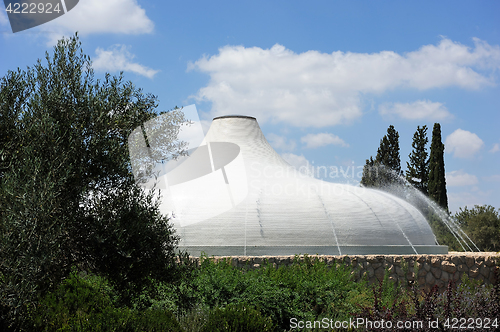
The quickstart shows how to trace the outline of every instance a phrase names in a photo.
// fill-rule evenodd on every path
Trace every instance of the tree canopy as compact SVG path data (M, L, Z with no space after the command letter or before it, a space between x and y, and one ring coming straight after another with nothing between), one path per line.
M460 208L458 212L454 216L457 222L477 246L480 250L487 251L493 251L497 252L500 251L500 210L495 210L494 206L488 205L480 206L476 205L471 210L466 207L464 209Z
M52 55L46 54L46 60L24 70L9 71L0 81L0 315L3 320L11 319L18 312L29 309L39 296L59 283L74 267L108 276L123 291L142 287L151 276L159 280L175 280L175 250L178 239L167 219L159 213L157 197L152 192L148 194L138 187L132 174L127 145L127 140L131 132L146 121L156 117L157 97L144 93L130 82L124 81L122 75L115 77L106 74L103 80L95 80L90 59L83 52L77 35L71 38L59 41ZM178 123L184 121L182 114L176 112L171 121Z

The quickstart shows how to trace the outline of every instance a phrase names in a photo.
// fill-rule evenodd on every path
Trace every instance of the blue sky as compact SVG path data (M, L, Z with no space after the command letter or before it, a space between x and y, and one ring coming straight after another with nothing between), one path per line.
M331 172L328 181L358 184L359 173L367 158L375 154L381 138L391 124L399 131L402 165L405 170L413 135L418 125L428 125L429 140L434 122L441 123L445 154L449 205L453 212L466 205L487 204L500 208L500 88L500 24L498 19L500 1L430 1L227 1L80 0L79 4L64 16L35 28L12 34L3 6L0 15L0 76L8 71L32 65L49 51L60 37L79 31L84 51L92 58L96 76L124 71L125 78L160 98L160 110L168 110L176 106L195 104L203 119L209 121L217 115L238 114L255 116L273 147L293 165L325 166L338 172Z

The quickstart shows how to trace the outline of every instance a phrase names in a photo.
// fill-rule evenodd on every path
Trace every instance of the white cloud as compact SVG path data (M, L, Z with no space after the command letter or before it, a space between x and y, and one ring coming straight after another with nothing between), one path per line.
M282 158L292 166L303 173L306 174L312 175L313 174L313 170L312 166L306 158L302 155L298 155L291 153L285 153L281 154Z
M478 183L478 181L477 176L466 173L462 170L448 172L446 172L446 182L447 186L451 187L456 186L467 186L474 185Z
M445 106L441 103L437 102L432 102L428 100L419 100L412 103L386 103L379 106L379 113L382 115L395 115L402 118L410 120L443 120L452 117Z
M206 56L188 65L188 70L197 70L210 75L208 86L202 87L194 97L201 101L213 102L211 112L213 116L231 114L235 108L244 114L254 115L262 122L269 120L284 122L301 127L321 127L335 125L352 121L362 115L363 93L380 93L400 87L412 88L421 90L453 86L468 89L475 89L495 83L491 73L500 68L500 47L496 45L492 46L478 39L474 39L475 46L471 48L447 39L442 39L438 45L426 45L415 51L401 55L391 51L384 51L372 54L344 52L322 53L313 50L302 53L295 53L278 44L269 49L263 49L258 47L228 46L220 48L218 54L210 57ZM436 108L435 102L428 105Z
M457 129L451 134L446 138L445 145L445 150L450 153L453 153L453 157L464 158L471 158L481 149L484 144L484 142L474 133L460 129Z
M305 143L307 148L317 148L323 146L330 145L337 145L345 147L350 146L337 136L330 133L319 133L317 134L309 134L301 138L301 142Z
M121 71L129 71L149 78L153 78L155 74L159 72L159 70L155 70L133 62L132 61L135 56L128 51L126 45L115 45L106 50L99 48L96 49L96 58L94 58L92 65L95 70L102 71L108 71L112 72Z
M266 137L273 148L282 150L287 151L295 150L296 144L294 140L287 140L287 138L285 137L271 133L267 135L266 136Z
M39 27L49 39L47 45L54 45L64 36L71 36L77 31L82 35L108 33L137 35L138 34L152 33L154 29L154 23L147 17L146 12L138 3L137 0L80 0L76 6L64 15L44 24ZM47 35L46 32L52 32Z
M147 16L145 11L137 2L137 0L80 0L78 4L70 11L57 19L47 23L47 27L61 28L65 31L78 31L83 34L98 33L112 33L135 34L151 33L154 28L154 24Z
M352 161L345 161L340 165L333 165L329 166L325 165L315 165L313 160L311 163L304 155L298 155L291 153L281 153L282 158L302 174L314 178L320 179L328 182L348 184L356 186L359 186L359 181L361 178L362 166L356 167Z
M491 150L488 152L493 153L500 151L500 145L499 143L495 143Z
M4 9L5 8L0 8L0 25L3 26L9 26L9 21L6 13Z

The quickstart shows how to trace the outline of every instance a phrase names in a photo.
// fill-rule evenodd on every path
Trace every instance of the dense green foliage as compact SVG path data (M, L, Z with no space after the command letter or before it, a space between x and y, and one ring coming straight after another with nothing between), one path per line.
M444 145L441 139L441 129L439 123L435 123L433 128L431 145L430 149L429 166L428 196L432 199L441 207L446 211L448 210L448 204L445 175L444 154Z
M463 210L461 207L454 217L459 224L478 247L481 251L500 251L500 209L496 211L493 206L489 205L481 206L476 205L470 211L466 206Z
M157 98L144 93L120 77L105 76L104 80L95 80L90 60L82 51L77 36L59 41L52 55L47 54L45 64L40 60L32 67L14 72L10 71L0 79L0 157L0 319L21 327L25 313L35 307L39 296L54 288L67 277L72 267L107 276L121 292L123 302L127 302L134 291L143 287L151 277L166 281L176 279L175 248L177 239L168 220L159 213L156 197L152 194L147 195L136 185L131 169L127 146L129 134L146 120L156 117ZM176 116L171 121L183 122L182 117Z
M31 315L35 325L35 331L179 331L191 332L214 331L291 331L291 317L303 321L319 321L326 317L330 321L347 321L351 318L366 318L372 320L400 320L423 321L439 319L443 324L447 318L492 318L500 316L500 282L494 287L463 279L459 287L450 282L446 293L438 294L435 289L422 293L417 284L409 282L395 283L390 280L388 272L380 284L369 285L363 281L356 283L350 279L352 269L344 266L330 267L308 256L304 261L297 260L291 265L277 268L265 263L257 270L232 267L228 260L216 263L207 259L198 267L192 270L193 278L185 280L182 286L173 287L172 284L153 281L157 286L154 292L146 291L132 299L132 306L123 306L119 300L120 294L108 279L94 275L74 272L53 291L45 295ZM318 331L313 329L300 329L306 331Z
M259 311L251 307L246 306L242 304L235 305L229 305L224 308L216 308L208 315L207 322L202 328L202 332L224 331L233 332L238 332L242 331L249 332L271 332L275 330L272 320L268 317L263 317Z
M38 331L86 331L90 332L105 331L152 331L178 332L182 329L173 314L169 311L155 308L141 311L133 310L127 307L120 306L119 295L104 278L92 275L80 277L76 273L72 273L69 278L63 281L56 290L44 296L41 300L33 313L34 329Z
M409 162L407 162L406 178L408 182L423 193L427 195L428 189L429 165L428 155L426 145L428 143L428 139L426 135L427 127L425 124L423 127L418 126L413 138L412 147L414 148L409 156Z
M152 281L157 287L153 290L146 288L132 299L132 306L124 306L120 300L120 293L114 285L105 278L94 275L85 275L74 271L53 291L43 296L37 307L30 312L34 325L34 330L41 331L71 330L78 331L91 331L93 326L96 331L169 331L157 328L163 324L173 324L172 311L176 314L180 325L187 331L269 331L279 329L288 329L291 318L314 320L320 317L345 318L357 310L359 304L369 304L364 282L353 283L351 279L351 269L343 266L329 267L325 263L306 256L304 260L295 259L292 265L276 268L269 264L265 264L256 270L236 268L226 261L216 263L204 257L200 266L191 270L192 278L186 278L179 284Z
M230 304L252 305L267 317L271 317L274 323L283 328L287 328L290 318L295 317L312 320L321 317L337 317L346 316L365 300L362 290L363 283L352 283L350 273L350 269L343 266L328 268L326 264L306 257L304 261L295 260L291 266L282 266L277 269L267 263L257 270L237 269L228 262L215 263L209 259L204 258L200 268L193 270L192 282L186 282L178 287L173 287L169 284L159 284L156 298L151 301L151 306L186 312L195 304L199 306L211 308L224 307Z

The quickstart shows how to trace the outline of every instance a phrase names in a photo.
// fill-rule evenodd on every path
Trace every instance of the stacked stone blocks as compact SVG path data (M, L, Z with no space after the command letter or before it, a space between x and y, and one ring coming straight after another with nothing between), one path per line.
M464 275L473 280L477 280L485 284L494 284L496 276L500 277L500 255L496 253L456 253L445 255L356 255L330 256L318 255L309 257L312 261L319 260L326 262L329 267L339 264L353 267L352 274L356 282L365 277L371 283L382 281L387 271L389 280L403 283L416 281L421 288L429 289L436 285L443 291L451 280L459 283ZM296 258L303 260L304 256L264 256L210 257L215 261L228 260L233 267L253 269L259 268L264 264L270 264L275 267L291 265ZM193 258L198 264L200 258Z

